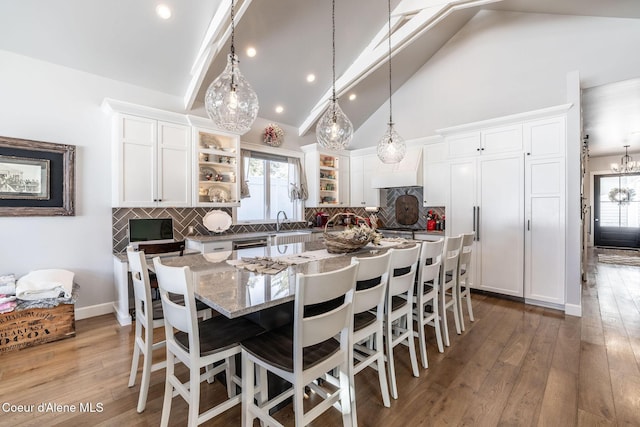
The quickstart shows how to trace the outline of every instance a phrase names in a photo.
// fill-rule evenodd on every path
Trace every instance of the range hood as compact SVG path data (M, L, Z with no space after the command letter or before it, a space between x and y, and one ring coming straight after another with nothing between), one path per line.
M423 176L422 149L419 147L407 148L406 154L402 161L396 164L389 165L381 164L379 172L372 176L371 181L373 188L385 188L423 186Z

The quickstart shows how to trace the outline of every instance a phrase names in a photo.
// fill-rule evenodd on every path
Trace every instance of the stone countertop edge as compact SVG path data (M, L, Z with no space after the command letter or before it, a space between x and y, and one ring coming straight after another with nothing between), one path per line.
M237 241L263 237L279 235L280 234L285 235L288 233L305 232L318 233L322 233L325 231L323 227L315 227L313 228L308 228L285 230L279 232L271 231L244 233L235 233L204 235L185 236L185 239L197 242L226 241ZM331 227L326 229L329 231L340 231L344 230L344 227Z
M414 231L414 234L430 235L439 236L445 236L445 232L443 231Z

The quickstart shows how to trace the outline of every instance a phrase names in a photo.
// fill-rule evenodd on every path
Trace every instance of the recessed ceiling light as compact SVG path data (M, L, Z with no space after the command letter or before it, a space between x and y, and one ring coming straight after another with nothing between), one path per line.
M278 105L275 109L276 113L282 113L284 110L283 106Z
M255 57L255 56L257 52L255 48L253 47L249 47L248 49L247 47L246 53L248 57Z
M308 74L306 78L307 82L309 82L310 83L315 81L316 77L314 74Z
M156 12L159 17L166 20L170 18L171 16L171 10L168 6L163 4L159 4L156 8Z
M351 93L348 98L351 101L355 100L357 96L356 95L355 93Z

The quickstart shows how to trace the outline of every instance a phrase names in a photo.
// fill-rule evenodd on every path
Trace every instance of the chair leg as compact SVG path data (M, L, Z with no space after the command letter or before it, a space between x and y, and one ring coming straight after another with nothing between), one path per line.
M457 296L457 305L458 313L460 324L460 328L463 333L465 330L464 319L462 301L462 293L461 289L462 289L460 280L459 282L458 280L456 296Z
M471 293L469 288L467 288L465 297L467 305L468 312L470 321L472 322L475 321L471 302Z
M436 297L433 301L432 308L434 312L434 320L433 320L436 338L439 352L442 353L444 352L444 348L443 344L442 333L440 326L439 304Z
M396 382L394 361L393 350L393 343L392 326L390 320L385 320L385 341L387 361L387 366L389 377L389 381L391 388L391 395L394 399L398 398L397 386Z
M450 343L448 329L447 317L446 300L446 290L443 289L440 298L440 304L442 332L443 337L445 346L449 347Z
M162 411L160 427L167 427L170 415L173 393L173 386L171 380L174 374L174 369L175 359L173 355L167 351L167 364L166 369L165 388Z
M461 334L461 330L459 312L458 305L457 284L455 284L452 288L452 300L455 328L456 326L456 332L459 336Z
M342 363L339 369L340 387L340 403L343 422L343 426L357 426L357 417L355 409L355 388L353 388L353 377L352 360L349 360ZM299 426L304 424L295 424Z
M377 367L383 403L385 407L390 407L389 387L388 386L387 380L383 353L379 351L377 359ZM383 340L381 331L376 334L376 349L380 351L383 347ZM354 423L355 427L358 425ZM355 389L353 391L355 394Z
M241 424L244 427L253 427L253 418L250 406L254 404L254 394L255 390L254 385L254 364L249 359L249 358L243 350L242 357L242 393Z
M417 322L418 342L420 349L421 359L422 365L425 369L428 368L428 364L426 348L426 340L424 328L424 313L425 315L424 303L420 303L417 308L418 308Z
M232 356L226 359L226 363L227 365L225 369L226 385L228 398L234 397L237 393L237 389L235 384L233 381L233 377L236 371L235 366L235 356Z
M151 372L153 351L151 346L146 343L147 347L143 354L143 368L138 401L137 410L138 413L142 413L146 406L147 397L149 388Z
M189 399L188 422L188 427L197 427L198 423L199 410L200 392L200 370L192 366L190 369Z
M415 346L413 331L412 320L411 322L412 313L408 312L406 315L407 323L407 339L410 353L410 357L412 368L414 378L415 377L419 377L419 371Z
M136 379L139 360L140 354L140 350L137 339L135 337L134 342L133 355L129 380L128 387L133 387L135 384L135 379Z
M296 384L293 397L294 409L293 407L294 412L295 426L304 426L304 414L303 403L305 391L305 385L301 384ZM347 406L348 404L348 398L347 400Z

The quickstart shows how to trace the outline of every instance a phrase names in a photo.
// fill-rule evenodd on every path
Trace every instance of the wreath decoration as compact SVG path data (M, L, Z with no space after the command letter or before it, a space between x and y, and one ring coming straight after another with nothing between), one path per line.
M263 142L268 145L275 147L280 146L283 142L284 132L278 125L270 123L266 127L263 132Z
M614 188L609 191L608 196L610 201L618 203L622 205L627 204L634 199L636 193L635 189L629 188Z

